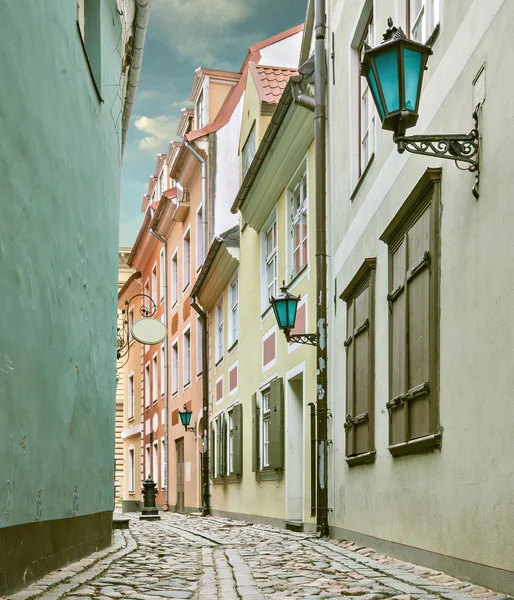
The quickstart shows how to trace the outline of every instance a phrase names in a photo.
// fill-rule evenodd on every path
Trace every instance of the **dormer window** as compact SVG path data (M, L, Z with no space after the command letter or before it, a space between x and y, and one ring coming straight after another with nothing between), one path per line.
M200 129L207 125L206 120L206 108L205 97L203 89L198 99L196 106L196 116L195 114L196 119L197 129Z
M242 151L242 173L244 178L249 169L250 166L256 153L256 134L255 121L251 129Z

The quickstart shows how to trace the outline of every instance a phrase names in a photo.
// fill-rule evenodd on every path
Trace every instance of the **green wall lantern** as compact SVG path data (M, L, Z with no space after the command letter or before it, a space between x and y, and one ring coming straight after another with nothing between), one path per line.
M289 293L284 281L281 289L281 293L274 297L270 297L270 303L273 309L279 329L284 332L288 342L316 345L317 334L291 334L291 330L295 328L297 309L300 298Z
M407 152L454 160L458 167L460 162L468 163L467 170L475 173L476 181L473 191L475 198L479 197L478 187L479 181L479 156L480 136L478 128L478 113L480 106L476 107L473 116L475 127L469 134L453 134L405 136L406 130L414 126L418 121L420 100L423 78L428 58L433 52L429 46L408 39L402 29L394 26L390 17L387 30L383 36L383 43L374 48L364 45L361 63L361 74L366 78L384 130L393 131L393 140L396 144L400 153Z
M196 433L196 426L189 427L191 420L192 415L192 411L188 410L186 403L183 407L183 409L178 411L181 423L184 427L186 432L189 431Z

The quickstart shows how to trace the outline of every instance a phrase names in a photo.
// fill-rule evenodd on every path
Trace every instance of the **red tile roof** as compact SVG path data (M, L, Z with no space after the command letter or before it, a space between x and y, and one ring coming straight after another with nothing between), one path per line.
M299 73L296 69L260 65L250 62L249 65L251 71L262 101L272 104L278 103L288 81L290 77Z

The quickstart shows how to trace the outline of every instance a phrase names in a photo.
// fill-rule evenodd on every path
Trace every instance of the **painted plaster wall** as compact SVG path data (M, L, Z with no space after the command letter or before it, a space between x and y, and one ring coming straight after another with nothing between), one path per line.
M442 32L428 65L430 77L423 92L419 123L415 132L469 131L472 127L472 83L482 64L486 64L486 99L481 118L482 133L480 199L476 202L471 193L474 175L457 170L451 162L397 154L389 133L379 131L376 160L352 205L347 180L351 151L346 130L348 97L346 64L339 64L335 79L340 83L330 90L330 147L331 165L329 216L332 258L329 274L332 290L336 278L338 291L344 289L366 257L377 256L376 293L375 404L377 463L350 469L344 464L344 373L345 305L339 300L336 316L330 306L331 402L334 448L331 460L331 505L335 509L331 524L344 529L507 570L514 570L514 546L510 532L514 529L514 470L511 457L514 451L511 400L514 381L509 361L512 346L510 292L514 271L511 260L514 213L510 199L512 184L510 157L505 151L514 138L514 117L509 99L511 83L501 75L513 65L512 42L508 27L514 16L513 4L502 0L465 2L444 2ZM427 167L442 167L440 290L440 422L444 430L441 452L394 459L389 455L387 411L388 368L387 247L377 240ZM348 24L357 21L356 7L345 4L339 21L333 21L338 45L347 44ZM380 3L377 36L393 3Z
M261 58L259 62L260 64L268 66L276 66L296 68L298 67L298 60L302 38L302 31L287 38L260 50Z
M285 423L287 423L289 409L286 374L303 363L305 372L303 430L285 431L286 465L293 457L287 454L288 436L296 439L299 435L303 441L303 467L304 475L303 516L306 523L315 523L310 517L310 431L308 402L315 401L316 374L315 369L315 351L312 347L299 345L294 350L290 350L281 332L276 331L276 364L264 369L262 363L262 338L271 330L276 329L276 321L270 308L263 313L261 305L261 234L247 225L241 233L239 280L240 284L240 336L238 357L238 396L243 406L243 475L238 483L232 483L227 486L214 485L212 492L212 508L217 510L259 517L268 517L283 520L286 515L286 475L277 480L259 482L252 470L252 397L271 377L284 377L285 409ZM314 245L315 223L312 217L314 205L314 150L312 144L308 151L309 228L309 265L303 276L290 288L293 293L307 298L307 331L315 331L315 250ZM278 264L279 281L286 277L286 244L289 240L286 205L286 194L284 190L277 200ZM220 407L215 407L215 412L230 405L233 399L228 397ZM284 180L284 188L290 182ZM227 363L232 364L232 356ZM211 355L213 350L211 338Z
M48 4L31 0L4 4L0 7L2 94L0 114L0 182L2 213L0 224L0 294L2 298L2 318L0 324L0 527L107 511L113 509L116 309L119 174L120 168L121 105L117 88L120 78L121 57L116 50L121 29L115 1L102 0L102 93L105 103L100 103L90 77L76 23L76 4L61 0Z

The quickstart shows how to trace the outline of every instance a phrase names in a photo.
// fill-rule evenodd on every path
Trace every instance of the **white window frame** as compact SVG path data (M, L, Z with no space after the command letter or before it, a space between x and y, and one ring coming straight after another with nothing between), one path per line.
M375 152L376 111L375 106L367 80L359 73L359 129L358 133L359 145L359 177L363 175L371 160ZM358 59L361 60L360 52L364 43L367 43L370 47L374 47L374 15L371 14L358 48Z
M133 370L128 377L128 419L133 419L135 415L135 376Z
M161 361L160 368L161 380L160 378L161 384L161 395L162 397L165 393L165 388L166 384L165 379L165 373L166 353L166 349L165 344L161 344Z
M201 204L196 213L196 250L195 254L196 264L196 272L199 272L203 264L203 227L202 220L203 216Z
M167 188L167 184L166 179L167 179L166 174L166 166L164 165L161 171L159 178L160 195L162 196L162 195Z
M152 403L156 403L159 399L158 386L159 372L158 359L158 355L156 352L152 357Z
M196 129L200 129L204 127L208 124L208 120L207 99L208 97L204 86L203 86L198 97L195 108L195 121Z
M131 445L128 450L128 480L127 485L129 493L135 493L135 449L133 445Z
M178 338L173 341L172 346L172 383L171 385L172 395L178 393L179 387L178 375L179 373L179 359Z
M215 364L217 364L223 359L224 355L224 306L223 295L215 306Z
M144 286L144 292L145 297L143 298L143 302L144 306L147 310L151 310L151 304L150 300L151 296L150 284L150 280L148 277L147 279Z
M260 455L262 458L261 465L261 469L269 468L269 437L270 427L271 411L269 401L270 400L271 388L267 387L261 391L260 400L260 420L261 442Z
M170 268L171 276L171 304L172 308L177 304L178 300L179 281L178 278L178 248L176 248L172 256L171 261L171 270Z
M272 212L261 232L261 312L264 313L270 308L269 300L270 296L276 296L278 293L278 224L277 209L275 208ZM268 255L267 248L267 237L269 233L274 227L275 233L275 244L271 252ZM274 264L274 278L270 280L268 277L268 267Z
M233 413L233 409L228 411L227 412L227 470L229 475L233 474L234 468L233 460L234 446L234 428Z
M161 483L162 481L161 489L167 489L167 457L166 442L166 438L162 438L161 441Z
M255 156L257 147L256 132L256 121L254 121L243 146L241 153L242 160L241 164L242 170L242 174L243 180L246 175Z
M183 331L183 384L184 388L188 387L191 383L191 327L189 326Z
M145 445L145 471L146 475L145 480L150 474L151 476L151 451L150 444Z
M158 485L159 479L159 440L154 440L152 450L152 466L153 472L152 472L154 484Z
M287 236L288 242L288 252L289 280L291 281L297 277L309 264L309 190L308 164L307 159L301 164L288 186L287 196L288 226ZM299 245L296 244L295 235L295 228L304 218L306 232L304 237L302 233ZM294 200L297 190L300 194L300 204L298 209L294 211ZM296 271L296 252L300 252L300 266L298 271ZM305 263L303 262L304 256L303 249L305 243L306 247L306 259Z
M416 0L407 0L409 13L408 34L411 40L425 44L434 31L435 27L440 23L441 11L440 0L419 0L421 6L416 14L415 7Z
M191 281L191 230L189 226L183 237L182 242L183 266L183 292L185 292L190 285Z
M159 295L161 302L164 300L164 290L165 268L165 249L166 248L162 247L160 253L160 278L159 285L160 295Z
M203 332L202 321L198 314L196 317L196 374L198 378L203 372Z
M151 277L151 297L156 306L157 304L158 306L158 291L157 286L158 282L157 267L157 262L155 262L152 268Z
M144 382L145 396L145 408L149 407L151 403L151 367L150 362L147 362L145 366L145 370L144 374L145 378Z
M228 322L229 320L228 342L229 350L238 341L239 337L239 272L238 271L229 284L228 291L228 296L229 300L228 305Z

